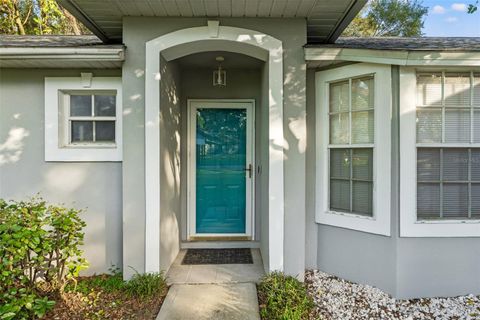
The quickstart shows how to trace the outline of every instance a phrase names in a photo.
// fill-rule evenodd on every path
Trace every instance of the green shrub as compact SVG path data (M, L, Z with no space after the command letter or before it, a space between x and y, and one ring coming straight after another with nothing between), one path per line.
M35 198L29 201L10 201L0 200L0 319L24 319L41 318L55 303L42 296L39 284L52 290L63 290L66 281L77 276L80 270L86 268L87 264L83 257L80 247L83 243L83 229L86 225L79 217L80 211L57 206L48 205L41 199Z
M167 287L166 281L163 272L159 273L147 273L141 274L137 272L125 285L125 290L129 295L137 297L146 298L151 297L156 294L158 295L162 293Z
M78 282L68 284L65 290L69 292L79 292L85 295L87 295L93 291L101 290L108 293L121 291L125 289L126 283L123 279L123 275L119 269L110 269L111 274L104 274L80 278Z
M287 276L280 272L274 272L267 275L263 278L258 286L258 292L262 319L275 320L300 320L309 319L310 314L313 314L314 306L312 298L307 295L307 291L305 285L294 277Z

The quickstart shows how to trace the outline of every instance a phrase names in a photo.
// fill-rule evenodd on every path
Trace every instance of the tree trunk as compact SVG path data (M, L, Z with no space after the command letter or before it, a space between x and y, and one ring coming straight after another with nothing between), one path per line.
M17 2L15 1L13 1L13 14L15 23L18 29L19 30L17 32L21 35L26 35L25 30L20 14L20 10L18 9Z
M62 7L62 11L65 16L66 20L67 18L67 23L74 35L81 35L82 33L82 32L79 25L78 26L78 22L74 16L69 12L63 8Z
M15 23L16 23L18 29L18 33L21 35L25 35L25 30L20 17L18 15L15 19Z

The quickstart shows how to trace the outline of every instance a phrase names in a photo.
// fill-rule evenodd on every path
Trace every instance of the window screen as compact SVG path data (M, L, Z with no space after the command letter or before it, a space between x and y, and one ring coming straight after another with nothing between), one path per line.
M69 94L68 124L70 129L70 143L74 144L91 143L115 143L116 97L114 94L80 94Z
M329 119L330 135L329 139L330 169L330 211L352 213L367 216L373 216L373 160L374 126L374 80L373 75L359 78L354 78L330 84L329 91Z
M475 143L480 142L480 75L472 72L455 73L443 72L428 74L417 74L417 208L417 219L421 220L436 219L480 219L480 155L480 149L475 148Z

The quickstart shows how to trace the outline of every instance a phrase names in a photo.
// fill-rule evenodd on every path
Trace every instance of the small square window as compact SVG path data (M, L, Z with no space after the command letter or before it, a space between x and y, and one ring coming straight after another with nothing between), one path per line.
M104 144L115 144L116 110L116 95L110 93L98 92L79 93L73 92L69 94L69 105L65 107L69 109L66 113L70 115L67 120L67 125L70 129L70 136L66 144L72 144L76 145L83 144L87 145Z
M45 161L83 162L112 161L122 161L122 79L118 77L92 77L87 87L85 81L82 81L82 77L45 77Z

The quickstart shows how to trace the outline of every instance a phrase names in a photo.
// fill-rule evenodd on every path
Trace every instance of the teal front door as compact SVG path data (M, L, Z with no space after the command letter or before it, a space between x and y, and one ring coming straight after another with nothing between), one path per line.
M194 169L190 178L195 186L193 201L190 206L195 215L193 228L195 236L208 235L249 235L251 227L251 197L253 176L252 167L253 162L252 129L252 104L239 102L207 102L194 101L190 102L191 112L191 136L192 142L190 151L194 160L190 167Z

